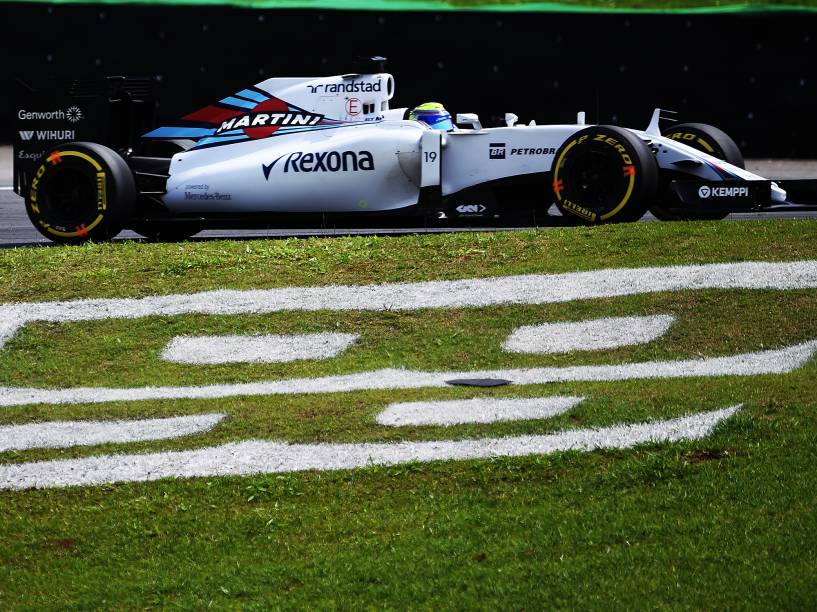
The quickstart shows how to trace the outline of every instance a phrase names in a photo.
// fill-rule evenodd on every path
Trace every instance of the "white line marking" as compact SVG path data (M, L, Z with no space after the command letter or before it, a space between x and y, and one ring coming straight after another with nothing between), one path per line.
M432 401L395 403L388 406L375 418L378 424L389 426L420 425L441 425L446 426L467 423L486 423L549 418L563 413L582 401L584 397L560 396L535 398L479 398L464 400Z
M429 387L447 387L447 380L462 378L503 378L520 385L573 381L612 381L640 379L729 376L746 376L790 372L802 366L817 350L817 339L781 349L710 358L673 361L659 361L624 364L457 372L427 372L398 369L387 369L326 377L201 386L115 388L79 387L62 389L0 388L0 407L34 404L66 404L165 399L206 399L227 397L311 393L329 393L366 390L405 389Z
M339 311L362 310L367 311L475 307L505 304L540 304L678 290L721 288L776 289L817 288L817 260L792 262L748 262L655 268L615 269L547 275L532 275L383 285L306 287L243 291L222 290L191 294L156 296L132 299L102 299L56 302L24 303L0 305L0 348L21 326L34 321L60 322L197 313L208 314L235 314L326 310Z
M168 439L206 432L211 429L224 418L226 414L202 414L198 415L165 418L136 420L48 422L6 426L0 426L0 452L5 451L38 448L54 448Z
M520 327L512 332L502 345L505 350L516 353L548 354L607 349L625 346L647 343L663 335L674 321L676 317L669 315L615 317L573 322L559 322Z
M340 444L290 444L279 442L254 440L195 450L144 454L125 454L0 466L0 489L17 489L96 485L107 483L152 481L164 478L181 478L280 473L309 470L340 470L370 466L446 460L468 460L495 457L514 457L545 454L568 450L589 451L599 449L628 448L639 444L671 442L700 439L710 434L717 424L733 415L741 408L736 406L666 421L560 432L553 434L467 440L386 443Z
M9 191L13 190L13 186L0 186L0 190L5 191Z
M316 333L296 335L223 336L180 336L175 338L167 345L162 354L162 359L177 363L200 364L246 363L255 362L279 363L305 359L327 359L337 356L359 339L359 334L337 333Z

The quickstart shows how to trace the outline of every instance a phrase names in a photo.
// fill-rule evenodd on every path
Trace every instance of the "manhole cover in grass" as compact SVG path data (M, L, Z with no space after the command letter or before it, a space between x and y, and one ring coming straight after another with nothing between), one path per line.
M476 378L474 379L457 379L445 381L448 385L462 386L485 387L492 387L508 385L513 382L509 380L496 378Z

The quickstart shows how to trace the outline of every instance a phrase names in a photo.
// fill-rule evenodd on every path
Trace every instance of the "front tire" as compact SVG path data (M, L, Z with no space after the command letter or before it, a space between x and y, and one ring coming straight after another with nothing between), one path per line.
M132 215L136 200L136 188L133 174L124 159L111 149L97 143L78 142L62 144L50 150L44 155L32 181L26 202L26 211L35 228L44 236L58 243L77 244L89 241L107 241L118 234Z
M574 134L557 150L552 171L555 203L563 215L578 218L588 224L634 221L639 219L656 197L658 184L658 168L654 155L647 145L629 131L613 126L592 126Z
M694 149L708 154L740 168L745 168L745 162L742 154L738 146L731 137L717 127L701 123L688 123L676 125L662 133L664 137L680 142ZM658 204L654 204L649 211L657 218L661 220L720 220L728 216L729 212L717 211L697 211L693 212L685 211L672 211Z

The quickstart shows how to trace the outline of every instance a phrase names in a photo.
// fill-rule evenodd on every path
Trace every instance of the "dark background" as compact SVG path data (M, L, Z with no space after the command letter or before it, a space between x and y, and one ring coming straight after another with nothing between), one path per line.
M391 106L411 106L426 101L442 101L451 112L479 112L485 123L489 116L515 111L523 122L555 123L575 121L575 111L586 110L588 121L645 128L655 105L680 112L681 120L714 123L732 135L748 157L814 157L817 134L817 16L808 14L658 15L450 12L351 12L316 10L260 10L203 6L192 7L94 5L0 4L3 92L0 109L0 141L13 140L19 95L16 77L47 92L53 78L120 74L155 77L159 86L160 118L171 119L271 76L321 76L355 71L351 61L357 55L387 55L387 70L396 76L396 94Z

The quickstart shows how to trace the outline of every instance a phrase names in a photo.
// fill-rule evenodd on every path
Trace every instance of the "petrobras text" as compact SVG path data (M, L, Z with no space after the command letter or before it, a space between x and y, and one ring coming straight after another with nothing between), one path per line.
M556 150L555 148L549 148L546 147L542 148L511 148L511 155L551 155L555 154Z

